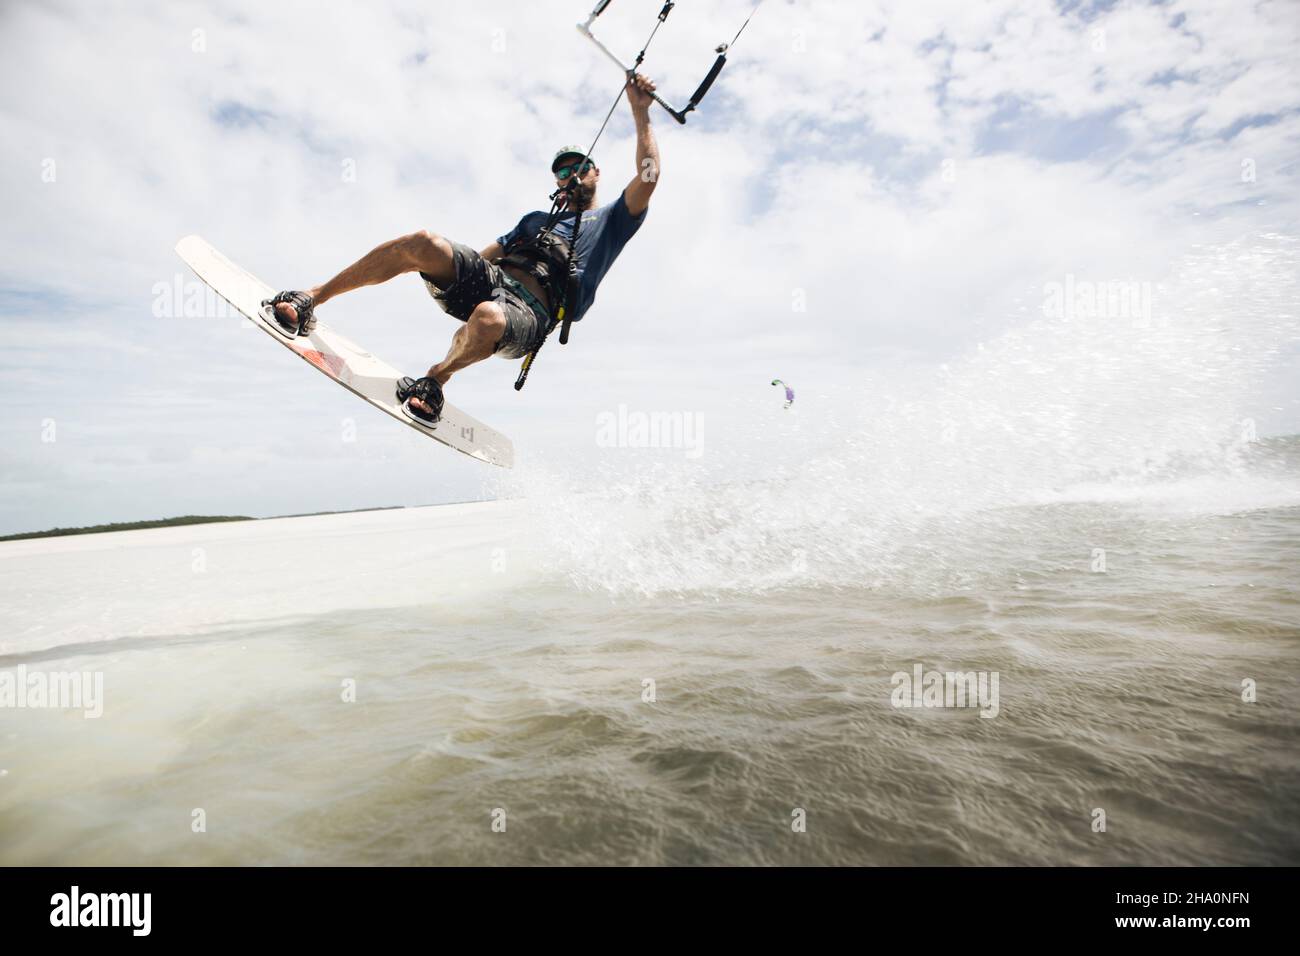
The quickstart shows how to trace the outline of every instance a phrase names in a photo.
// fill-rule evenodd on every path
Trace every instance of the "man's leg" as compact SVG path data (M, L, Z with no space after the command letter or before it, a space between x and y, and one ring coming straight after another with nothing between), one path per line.
M378 284L405 273L420 271L430 275L438 285L446 287L455 280L453 250L447 239L423 230L382 244L322 285L306 290L318 306L338 295L363 286ZM281 303L275 306L278 313L291 324L297 321L297 312L292 305Z
M476 306L467 322L454 334L450 348L444 360L428 369L427 376L435 379L441 385L445 385L455 372L491 356L506 330L507 322L502 308L496 302L484 302ZM410 403L414 408L429 413L433 412L419 398L411 398Z

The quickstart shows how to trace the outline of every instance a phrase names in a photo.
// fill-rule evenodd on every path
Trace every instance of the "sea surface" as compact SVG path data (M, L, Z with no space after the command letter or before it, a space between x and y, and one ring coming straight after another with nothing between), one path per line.
M1300 437L1268 436L1260 382L1297 355L1294 245L1278 240L1193 260L1157 323L1036 319L943 368L869 377L847 394L801 384L789 410L767 390L680 447L612 447L598 470L529 458L483 503L113 533L0 543L0 681L80 674L103 694L77 707L0 706L0 864L321 864L1300 865ZM933 696L948 674L971 676L979 699Z

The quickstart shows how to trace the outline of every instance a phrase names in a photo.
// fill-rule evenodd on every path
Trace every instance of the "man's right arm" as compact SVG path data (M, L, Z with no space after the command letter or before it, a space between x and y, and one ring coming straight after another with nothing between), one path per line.
M489 262L494 262L502 257L504 253L504 249L499 242L493 241L479 253L480 255Z

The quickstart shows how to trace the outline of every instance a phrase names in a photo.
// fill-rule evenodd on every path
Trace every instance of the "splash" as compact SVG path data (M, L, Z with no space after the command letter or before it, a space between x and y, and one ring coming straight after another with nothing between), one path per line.
M1300 502L1300 474L1293 468L1261 478L1252 415L1258 413L1258 383L1297 342L1297 247L1290 237L1271 235L1193 252L1157 290L1149 315L1121 318L1026 315L1024 323L954 362L935 368L877 374L853 393L804 391L800 408L775 416L754 403L738 403L712 431L725 436L710 468L676 458L612 456L592 475L533 469L522 476L545 565L581 588L620 594L658 595L803 586L881 586L904 578L958 584L999 545L1051 534L1052 515L1033 510L1054 503L1148 499L1191 510Z

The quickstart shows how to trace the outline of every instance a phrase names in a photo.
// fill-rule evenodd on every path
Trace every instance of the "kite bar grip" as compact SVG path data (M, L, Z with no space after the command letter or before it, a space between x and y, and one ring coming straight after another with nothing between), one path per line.
M685 113L689 111L689 107L684 111L678 111L672 105L662 98L656 93L651 93L653 100L666 110L679 124L686 124ZM629 81L633 77L633 72L630 70L627 71Z
M722 54L717 57L709 72L691 97L688 105L683 113L692 111L704 97L726 63L726 55Z

